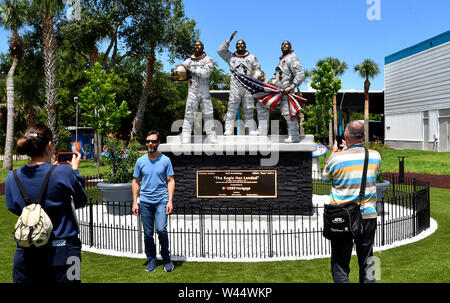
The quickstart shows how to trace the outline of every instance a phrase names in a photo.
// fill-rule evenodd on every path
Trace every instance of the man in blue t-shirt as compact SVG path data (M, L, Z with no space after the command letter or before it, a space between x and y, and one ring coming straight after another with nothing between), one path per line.
M156 270L156 247L153 236L155 223L161 249L161 255L164 265L165 272L170 272L175 268L170 257L167 227L167 216L173 211L173 195L175 187L174 173L170 159L158 151L158 147L160 143L159 133L156 131L149 131L146 137L146 145L149 152L137 160L134 171L132 184L133 202L132 213L137 216L140 213L144 231L144 239L145 251L148 262L146 270L151 272ZM140 203L137 202L138 196Z

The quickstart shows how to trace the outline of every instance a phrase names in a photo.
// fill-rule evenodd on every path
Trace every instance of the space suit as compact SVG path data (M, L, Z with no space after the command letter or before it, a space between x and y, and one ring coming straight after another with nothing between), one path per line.
M244 116L244 127L249 130L249 134L255 134L256 129L256 125L254 118L255 101L251 94L235 78L230 72L231 77L230 82L230 92L229 99L225 121L225 130L224 135L234 135L234 127L236 116L242 102ZM255 56L246 50L242 55L237 52L232 53L229 49L229 42L226 41L220 45L217 51L220 57L229 64L230 70L235 70L240 73L245 74L250 76L254 71L260 69L260 64ZM268 111L267 113L267 119L268 117Z
M305 75L300 61L293 50L285 55L281 56L275 72L276 86L282 89L285 89L291 86L292 91L302 83L305 78ZM281 113L287 122L288 130L288 138L284 142L286 143L299 142L299 122L297 117L291 117L289 111L288 95L283 95L280 106L281 108Z
M192 129L194 121L194 115L200 105L203 116L205 133L207 134L207 142L212 143L217 143L213 113L213 108L209 90L210 76L214 66L213 59L204 53L196 58L194 54L182 63L189 68L189 87L182 130L182 143L190 143Z

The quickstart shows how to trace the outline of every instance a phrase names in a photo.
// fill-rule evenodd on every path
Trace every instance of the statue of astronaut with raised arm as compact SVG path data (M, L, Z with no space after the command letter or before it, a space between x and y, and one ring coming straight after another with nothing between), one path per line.
M254 120L254 115L255 101L251 94L238 81L231 73L233 69L240 73L251 76L261 69L260 64L255 56L246 50L246 43L242 40L238 40L236 44L236 51L232 53L229 49L230 43L238 31L234 31L229 40L221 44L217 51L220 57L229 64L231 77L230 82L230 92L229 99L225 121L225 130L224 135L228 136L234 134L235 120L239 109L242 103L244 115L244 125L250 135L258 135L258 131L256 129L256 124ZM262 106L257 106L258 110L258 119L267 119L266 126L268 123L269 111ZM267 136L267 129L265 133Z
M185 79L179 79L175 76L171 76L173 81L187 80L189 83L188 95L186 104L184 120L182 128L181 140L183 144L191 143L191 136L194 120L194 115L200 105L203 116L205 133L207 134L207 143L217 143L213 113L213 106L211 100L209 88L211 71L212 73L214 66L214 62L212 58L206 55L204 51L204 45L200 40L194 43L194 53L180 65L188 71Z
M288 94L294 91L295 88L301 85L305 77L300 61L293 50L290 41L283 41L281 47L282 55L276 68L275 77L276 81L275 85L285 91L281 101L281 113L287 122L288 130L288 138L283 141L286 143L290 143L299 142L299 122L297 117L291 117L289 110Z

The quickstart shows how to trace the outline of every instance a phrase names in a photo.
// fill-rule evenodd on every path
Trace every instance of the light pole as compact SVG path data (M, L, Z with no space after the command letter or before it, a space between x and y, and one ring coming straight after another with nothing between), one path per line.
M339 127L338 131L339 135L343 135L343 127L342 122L343 122L342 120L343 116L342 118L343 113L342 106L344 99L345 95L345 91L343 91L343 93L339 108Z
M75 96L74 99L74 101L76 105L76 132L75 141L77 145L78 143L78 96Z

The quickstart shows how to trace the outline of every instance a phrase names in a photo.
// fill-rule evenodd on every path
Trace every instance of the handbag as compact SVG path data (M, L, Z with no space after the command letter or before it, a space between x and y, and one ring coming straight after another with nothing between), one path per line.
M323 221L324 225L323 230L323 236L328 239L331 240L346 238L355 238L360 234L362 217L359 204L353 201L342 204L329 204L325 205L324 210ZM369 151L365 147L365 157L359 199L363 200L365 193Z

